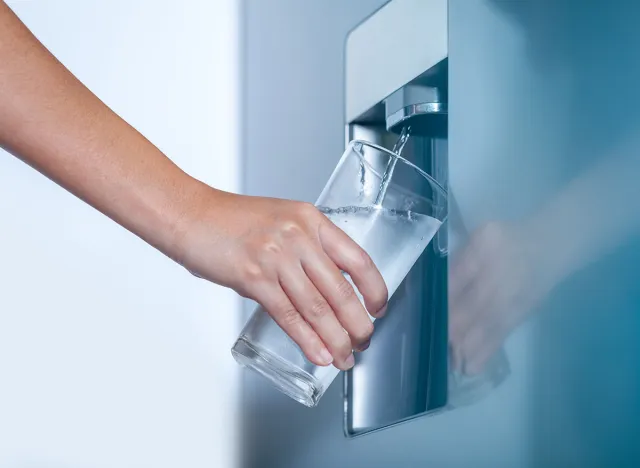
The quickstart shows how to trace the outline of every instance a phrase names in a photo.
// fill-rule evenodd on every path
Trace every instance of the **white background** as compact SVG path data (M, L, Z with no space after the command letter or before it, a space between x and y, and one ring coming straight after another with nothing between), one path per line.
M228 351L238 330L240 303L234 293L196 279L147 245L7 154L1 153L0 162L0 467L113 467L224 467L236 465L238 371ZM8 2L53 53L112 108L191 174L217 187L232 191L239 190L237 30L238 8L234 0L197 1L139 0L84 1L80 0L35 0Z

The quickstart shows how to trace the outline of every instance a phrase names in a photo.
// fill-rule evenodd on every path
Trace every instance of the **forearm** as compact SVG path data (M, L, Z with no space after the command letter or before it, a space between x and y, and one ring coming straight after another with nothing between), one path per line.
M597 260L635 235L640 234L640 184L637 179L640 172L640 140L636 138L621 145L582 175L572 181L546 206L526 224L526 228L530 233L534 247L545 268L545 280L553 284L557 284L589 263Z
M74 194L169 255L174 255L174 245L186 207L193 206L187 202L204 189L202 185L184 173L139 133L116 115L84 86L42 46L4 3L0 1L0 145Z

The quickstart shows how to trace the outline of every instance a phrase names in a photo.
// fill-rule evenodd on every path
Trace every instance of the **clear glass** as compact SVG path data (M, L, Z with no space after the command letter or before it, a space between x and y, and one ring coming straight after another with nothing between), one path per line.
M437 182L419 168L389 150L367 142L355 140L350 143L315 205L335 224L343 230L369 254L385 280L391 297L445 220L447 211L446 191ZM315 406L340 371L333 366L321 367L309 362L298 347L270 317L262 307L258 307L244 328L232 349L233 356L241 364L261 374L286 395L309 407Z

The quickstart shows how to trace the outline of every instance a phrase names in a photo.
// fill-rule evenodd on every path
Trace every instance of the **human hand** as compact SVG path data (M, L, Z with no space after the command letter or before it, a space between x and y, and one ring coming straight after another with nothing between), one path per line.
M379 318L388 299L388 292L382 277L366 252L311 204L278 199L235 195L206 188L203 197L181 225L177 238L179 262L195 275L233 289L243 296L254 300L262 305L280 326L300 347L310 361L318 365L332 364L345 371L354 365L353 349L365 350L374 328L368 313ZM356 295L353 287L343 276L342 271L348 273L364 299L366 310Z
M453 368L469 375L480 373L489 360L500 348L510 332L522 322L537 304L548 292L535 239L524 227L497 222L484 225L473 234L469 242L453 259L450 276L449 307L449 336Z

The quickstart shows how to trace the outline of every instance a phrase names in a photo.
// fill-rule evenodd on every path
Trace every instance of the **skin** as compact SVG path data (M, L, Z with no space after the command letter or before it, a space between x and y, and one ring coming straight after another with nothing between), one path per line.
M367 312L380 317L388 298L385 283L369 256L346 235L310 204L286 200L244 196L224 192L205 185L184 172L150 142L113 112L73 76L29 31L4 2L0 2L0 146L124 227L199 277L229 288L261 304L301 348L310 361L318 365L333 364L342 370L354 365L353 349L364 350L374 329ZM341 272L347 272L364 298L364 307Z

